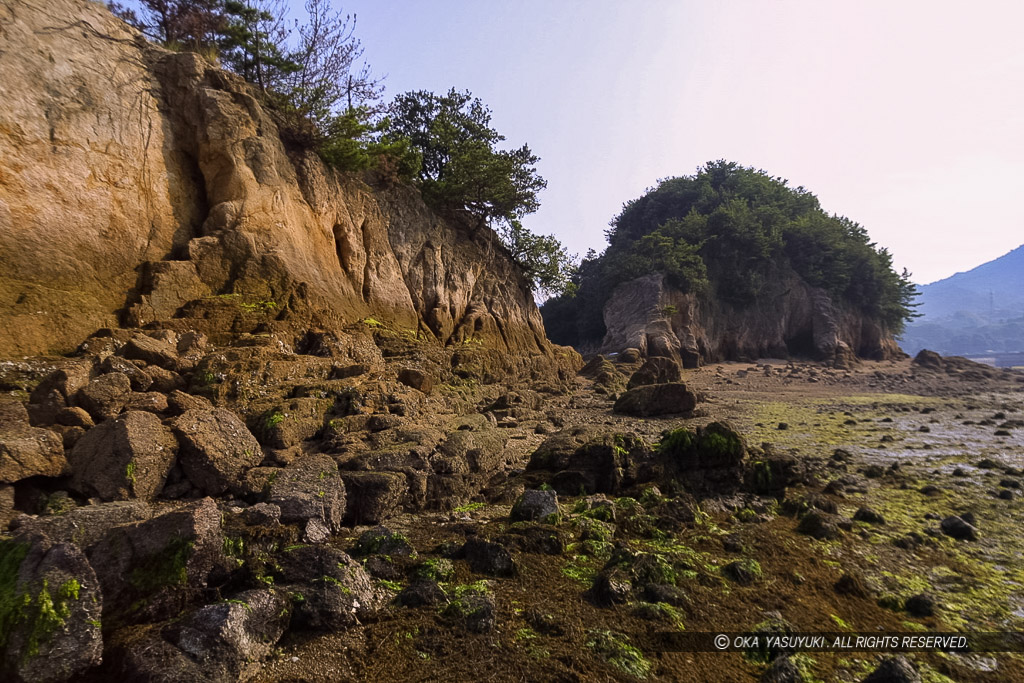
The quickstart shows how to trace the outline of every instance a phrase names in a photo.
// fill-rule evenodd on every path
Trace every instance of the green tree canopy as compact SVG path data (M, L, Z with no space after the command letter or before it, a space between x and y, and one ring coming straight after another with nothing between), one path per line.
M506 139L490 126L491 111L468 91L459 91L452 88L445 96L423 91L408 92L396 97L389 110L390 132L397 137L407 138L420 154L422 163L418 178L423 196L435 208L450 211L465 211L489 225L508 224L539 209L537 194L547 185L534 166L539 160L526 145L514 150L501 150L495 146Z
M566 295L545 304L543 311L554 323L553 339L565 343L598 342L604 333L602 308L616 285L647 273L661 272L676 289L715 298L742 309L756 304L768 285L794 271L810 285L824 289L837 304L863 312L897 335L912 314L915 291L907 273L895 273L890 253L871 242L865 229L849 219L824 213L816 197L802 187L790 188L786 180L732 162L718 161L706 164L693 175L664 180L640 198L627 202L606 233L610 245L602 255L591 254L580 266Z
M494 230L537 288L544 293L559 293L566 287L573 267L572 259L554 236L536 236L523 227L521 219L539 208L538 194L547 184L534 167L539 160L526 145L512 150L499 149L497 145L506 139L491 127L491 111L468 91L459 91L453 88L445 96L423 91L408 92L396 97L389 109L384 129L390 138L407 140L421 162L417 180L424 200L438 212L466 215Z

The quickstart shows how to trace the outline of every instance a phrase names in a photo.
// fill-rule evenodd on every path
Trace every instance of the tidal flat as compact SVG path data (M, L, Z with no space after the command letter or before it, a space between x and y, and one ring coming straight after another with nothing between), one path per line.
M564 429L590 427L632 434L654 446L671 431L726 420L746 441L751 469L766 455L791 457L801 474L781 492L694 496L670 486L642 485L620 497L560 495L558 513L542 524L510 521L509 504L519 491L537 485L529 471L516 470L498 485L509 491L505 502L481 499L450 512L407 515L387 521L387 529L407 541L413 553L364 558L394 595L391 607L375 620L343 633L287 639L256 680L309 680L339 677L404 680L770 680L780 666L755 652L691 653L658 651L656 633L742 631L907 634L1024 631L1024 548L1019 531L1024 523L1024 376L966 365L951 373L924 369L906 361L862 363L847 371L794 362L724 363L686 372L684 380L705 399L691 417L633 419L614 414L608 392L584 377L570 396L552 398L546 409ZM1024 653L906 653L924 681L1000 681L1024 679ZM424 566L439 562L466 536L504 540L516 568L503 577L455 557L451 572L435 582L440 595L418 603ZM804 681L861 681L891 652L812 652L783 657L785 666ZM546 437L529 429L509 441L522 467ZM950 536L945 519L969 519L973 540ZM335 541L345 549L355 546L365 527Z

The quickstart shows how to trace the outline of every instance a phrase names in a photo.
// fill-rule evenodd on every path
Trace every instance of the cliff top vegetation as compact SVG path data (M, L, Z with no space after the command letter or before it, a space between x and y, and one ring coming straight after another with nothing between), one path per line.
M525 144L517 149L500 149L505 138L490 126L491 111L469 92L453 88L443 96L420 90L397 95L390 104L383 104L383 83L362 59L363 47L355 34L356 17L333 7L330 0L305 0L305 21L289 28L288 5L282 0L137 0L133 7L113 1L107 4L113 13L168 49L193 51L234 72L255 86L276 118L282 139L292 146L315 150L325 163L343 173L371 172L384 185L400 182L415 183L427 204L441 215L466 218L473 226L493 229L537 290L549 293L563 292L573 266L572 259L554 236L536 236L522 225L521 219L539 208L538 194L547 184L535 169L539 159Z
M863 227L847 218L825 212L814 195L803 187L790 187L787 181L750 167L722 160L708 163L691 176L666 179L637 199L627 202L606 233L609 245L601 255L591 252L583 260L565 293L546 302L542 310L550 337L557 342L573 344L600 341L605 332L601 311L617 285L650 273L662 273L670 285L683 292L713 298L741 310L756 305L766 286L793 271L810 285L825 290L837 305L860 312L897 334L913 313L915 289L907 272L896 273L889 251L874 244Z

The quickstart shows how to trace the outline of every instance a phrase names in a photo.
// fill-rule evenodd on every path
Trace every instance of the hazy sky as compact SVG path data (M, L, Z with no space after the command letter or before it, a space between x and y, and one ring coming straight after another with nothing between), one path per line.
M574 252L604 248L603 231L622 206L661 178L691 174L706 161L723 158L763 169L815 192L825 209L858 221L923 284L994 259L1024 242L1021 202L1024 186L1024 2L960 2L893 0L507 0L348 0L341 7L358 15L357 31L374 71L387 74L386 91L469 89L493 109L493 124L514 146L527 142L541 158L539 169L548 182L540 211L525 222L535 232L554 233Z
M1024 220L1020 204L1024 183L1024 0L391 0L334 0L335 6L357 14L357 35L376 74L386 74L386 98L408 90L469 89L493 109L493 125L513 147L526 143L540 156L539 171L548 181L540 211L523 222L535 232L556 234L574 254L605 247L603 232L624 204L663 178L691 174L707 160L725 159L761 169L815 192L825 210L857 221L923 284L989 261L1024 243ZM288 0L300 10L303 0Z

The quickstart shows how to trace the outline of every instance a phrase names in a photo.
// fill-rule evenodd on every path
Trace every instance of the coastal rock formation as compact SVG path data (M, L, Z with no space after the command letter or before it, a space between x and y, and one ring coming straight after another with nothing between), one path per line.
M557 361L558 351L548 342L528 284L492 231L437 217L409 186L371 187L357 178L333 173L311 151L286 148L274 119L240 78L220 70L193 53L175 53L153 46L99 5L79 0L18 0L5 6L3 42L16 48L0 51L0 243L0 355L69 351L97 328L158 323L207 333L213 342L259 327L336 329L369 316L453 347L471 339L491 353L490 361L531 372Z
M797 356L829 361L843 367L859 358L879 360L899 357L901 353L893 338L874 321L856 313L839 309L824 292L808 285L794 274L786 281L774 284L759 298L763 304L739 310L725 303L679 292L666 283L661 274L652 274L621 284L612 294L604 309L605 334L600 353L618 353L630 348L639 349L645 356L676 358L688 369L705 362L773 357L782 358Z

